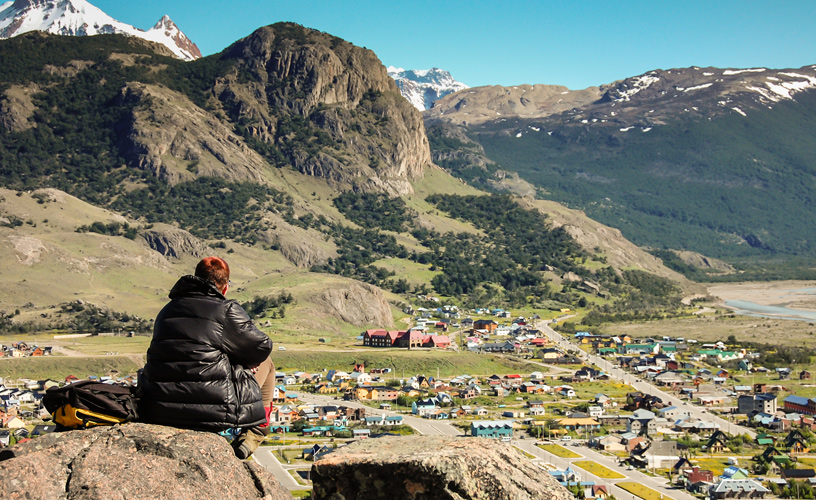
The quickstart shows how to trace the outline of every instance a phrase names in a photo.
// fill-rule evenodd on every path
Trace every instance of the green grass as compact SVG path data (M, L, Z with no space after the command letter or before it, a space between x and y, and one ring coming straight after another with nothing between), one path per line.
M551 443L546 443L542 444L537 444L538 447L552 454L561 458L575 459L576 458L582 458L582 456L567 449L557 444Z
M87 355L101 355L111 352L115 352L119 354L145 354L151 340L151 336L147 335L138 335L133 337L117 336L110 337L104 336L87 337L71 339L56 339L55 341L64 347Z
M617 482L615 485L645 500L666 500L666 497L658 492L641 484L632 482Z
M391 258L386 258L374 262L372 265L386 269L395 273L394 279L404 278L412 285L425 283L429 283L436 275L442 274L441 271L430 271L429 265L425 265L414 262L407 259Z
M572 464L585 470L598 477L606 479L623 479L625 476L602 465L592 461L586 460L572 462Z
M527 458L531 460L538 458L534 455L530 454L530 453L523 450L522 449L515 446L513 447L515 448Z
M355 363L365 363L367 368L392 368L393 372L384 377L388 379L394 378L401 379L420 374L447 377L464 374L487 376L493 374L528 373L536 370L535 365L490 355L462 352L396 349L371 349L338 352L330 351L333 347L329 344L321 348L299 351L301 350L273 351L272 358L278 369L284 371L301 370L309 372L319 371L324 368L350 370Z
M74 375L82 379L90 375L104 376L112 370L116 370L123 376L135 373L143 364L136 363L132 358L124 356L90 357L89 358L79 357L49 356L51 357L35 357L0 360L0 377L13 379L22 378L28 378L36 380L53 379L58 381L63 380L69 375Z
M625 398L626 394L632 391L632 387L614 380L609 381L587 382L582 382L571 384L575 391L577 399L590 399L601 392L614 399L621 398Z

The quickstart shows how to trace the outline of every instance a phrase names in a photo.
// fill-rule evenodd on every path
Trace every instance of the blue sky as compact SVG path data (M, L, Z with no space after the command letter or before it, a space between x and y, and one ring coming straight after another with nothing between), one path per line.
M146 30L167 13L206 55L216 53L259 27L281 21L291 21L329 33L373 50L384 64L411 69L443 68L466 85L562 84L574 89L603 84L656 69L693 66L790 68L816 64L816 29L811 25L816 17L816 0L674 0L640 0L598 1L589 0L491 1L432 1L246 0L227 1L193 0L89 0L114 18Z

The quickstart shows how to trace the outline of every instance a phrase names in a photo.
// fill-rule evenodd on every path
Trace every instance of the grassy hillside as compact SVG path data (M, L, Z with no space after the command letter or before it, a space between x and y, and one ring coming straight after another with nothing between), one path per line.
M814 126L815 92L797 94L796 102L781 102L772 107L753 110L745 117L735 114L709 121L680 118L642 133L638 128L625 132L606 126L559 128L552 134L530 132L529 127L551 131L555 122L515 120L470 128L470 136L483 146L487 156L503 168L519 172L522 178L538 186L541 196L584 210L590 217L618 229L636 244L661 248L688 249L717 257L740 259L778 254L790 256L813 255L816 232L813 216L816 199L816 174ZM461 167L456 175L474 178L485 175L485 170ZM431 141L432 145L444 147L443 141ZM527 131L517 138L516 130Z
M117 373L123 375L134 374L144 364L135 361L129 357L121 356L99 357L95 358L79 357L73 358L57 356L53 357L9 359L0 360L0 377L12 379L23 378L29 378L35 380L53 379L59 381L63 380L69 375L74 375L82 379L90 375L104 376L110 373Z

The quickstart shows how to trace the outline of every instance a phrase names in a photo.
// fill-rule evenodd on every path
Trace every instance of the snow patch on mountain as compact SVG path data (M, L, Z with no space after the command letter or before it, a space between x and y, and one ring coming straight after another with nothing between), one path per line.
M623 102L628 101L635 95L648 88L653 84L659 81L659 77L652 73L648 73L638 77L627 79L621 90L618 93L613 99L616 102Z
M744 73L755 72L763 72L767 70L766 68L748 68L750 69L728 70L723 71L723 75L729 76L731 75L735 75Z
M765 83L766 88L755 86L746 86L747 89L758 93L766 99L773 102L777 102L783 99L792 100L795 93L801 92L810 89L816 89L816 77L797 73L785 72L781 72L777 74L792 79L786 81L779 78L772 77L768 77Z
M169 48L176 57L185 60L193 60L201 57L201 53L197 46L185 36L177 26L166 15L148 31L144 31L114 19L95 6L84 0L14 0L0 4L0 40L33 31L42 31L63 36L90 36L100 34L123 34L162 44Z
M421 111L431 108L434 102L448 94L469 88L468 86L455 80L449 72L436 68L425 70L407 70L391 66L387 68L389 76L394 79L402 95L413 105Z
M713 85L713 83L705 83L707 84L703 84L683 89L679 89L677 90L682 90L685 92L707 88Z

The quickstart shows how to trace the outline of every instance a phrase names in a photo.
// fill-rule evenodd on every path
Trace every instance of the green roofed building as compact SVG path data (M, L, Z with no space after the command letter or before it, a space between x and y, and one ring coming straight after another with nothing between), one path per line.
M475 437L500 438L512 438L513 432L513 422L508 420L501 421L475 421L471 423L471 435Z

